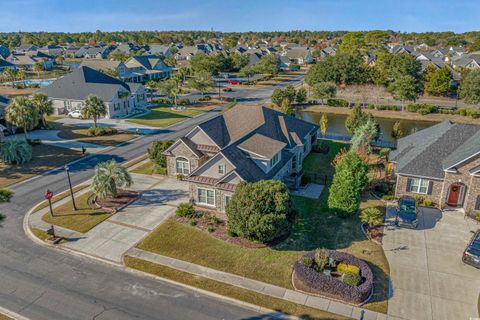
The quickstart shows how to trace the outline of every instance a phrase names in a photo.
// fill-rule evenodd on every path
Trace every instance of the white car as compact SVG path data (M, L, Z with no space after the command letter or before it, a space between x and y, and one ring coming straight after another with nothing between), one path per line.
M80 111L79 110L75 110L68 113L68 115L69 118L75 118L82 119L82 116Z

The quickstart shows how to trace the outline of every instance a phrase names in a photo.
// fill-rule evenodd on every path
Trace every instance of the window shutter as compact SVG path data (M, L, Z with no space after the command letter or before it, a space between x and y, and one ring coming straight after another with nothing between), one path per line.
M476 210L480 210L480 195L478 195L476 200L475 209Z
M406 191L409 192L410 192L411 188L412 180L411 178L408 178L407 182Z
M428 187L427 194L430 195L432 194L433 185L433 181L429 181L429 185Z

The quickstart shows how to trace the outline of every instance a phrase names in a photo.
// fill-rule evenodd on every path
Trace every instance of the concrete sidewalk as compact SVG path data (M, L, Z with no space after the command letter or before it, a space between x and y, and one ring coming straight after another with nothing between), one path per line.
M59 130L40 130L35 130L28 133L28 139L41 140L43 144L51 145L59 147L71 149L80 150L84 147L88 149L90 153L104 149L106 147L101 145L79 141L63 139L58 136ZM15 139L21 140L25 140L25 135L22 133L5 137L6 140Z
M176 259L156 254L136 248L131 248L125 255L141 259L158 264L206 278L232 285L262 294L281 299L298 304L356 319L369 320L385 320L389 319L386 315L332 300L306 294L255 280L224 272Z

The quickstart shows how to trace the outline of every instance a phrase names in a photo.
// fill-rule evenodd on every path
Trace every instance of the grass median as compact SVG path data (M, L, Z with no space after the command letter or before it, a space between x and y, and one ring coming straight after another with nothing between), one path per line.
M183 110L175 110L169 105L161 105L151 108L151 112L142 116L134 118L127 119L128 122L154 127L165 127L176 123L193 117L207 111L211 110L215 108L215 106L197 106L187 107Z

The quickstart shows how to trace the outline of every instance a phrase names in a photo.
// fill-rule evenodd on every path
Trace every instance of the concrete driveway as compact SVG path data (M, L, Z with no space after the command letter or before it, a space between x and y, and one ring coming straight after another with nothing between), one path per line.
M140 191L143 191L141 197L133 203L118 212L86 233L80 238L75 241L64 243L66 247L117 263L121 263L123 258L123 254L144 238L170 216L175 213L175 206L182 202L188 202L188 183L169 178L157 178L149 176L137 174L132 174L134 182L132 189Z
M390 265L391 277L391 296L389 301L388 310L389 319L442 320L468 320L478 317L477 305L480 291L480 270L462 263L461 258L463 251L472 235L469 231L480 228L474 221L464 219L463 213L456 211L443 211L433 208L420 208L419 227L415 230L394 227L395 206L387 206L387 224L383 244L384 251Z

